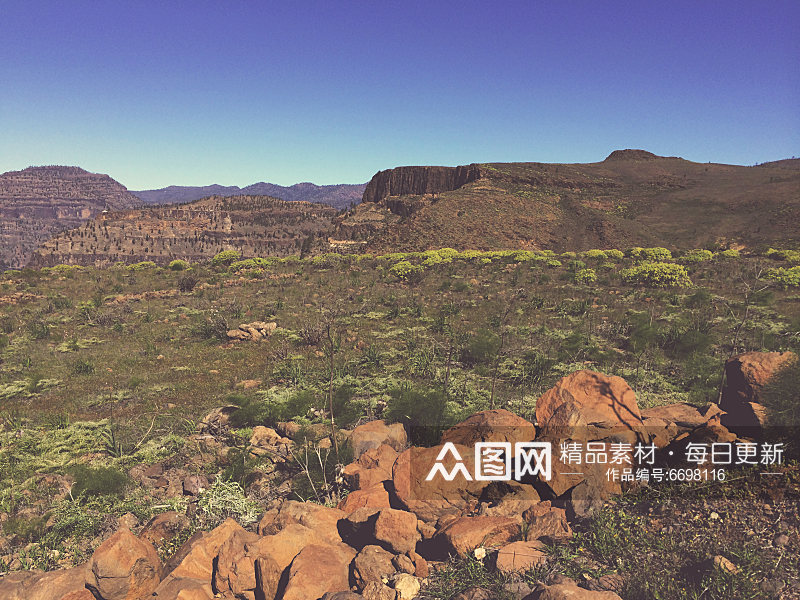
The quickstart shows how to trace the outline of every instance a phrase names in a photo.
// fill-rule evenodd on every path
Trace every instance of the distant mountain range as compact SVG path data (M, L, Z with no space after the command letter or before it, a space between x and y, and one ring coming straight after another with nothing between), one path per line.
M223 186L215 184L207 186L174 186L153 190L132 191L144 204L155 205L189 202L210 196L268 196L287 201L304 201L328 204L339 210L348 208L353 204L358 204L361 200L366 184L353 184L317 185L307 182L295 184L291 186L282 186L270 183L260 182L241 188L237 186Z

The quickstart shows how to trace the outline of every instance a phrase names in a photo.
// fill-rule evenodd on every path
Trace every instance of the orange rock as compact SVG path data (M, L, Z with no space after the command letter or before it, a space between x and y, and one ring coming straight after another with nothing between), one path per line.
M349 566L356 553L348 546L344 544L312 544L303 548L291 563L283 600L307 600L320 597L329 592L349 591Z
M383 420L377 420L366 423L355 428L350 435L350 443L353 450L354 456L357 460L365 451L378 447L382 444L387 444L399 452L403 450L407 443L407 436L404 428L402 424L397 423L387 426Z
M498 409L479 412L444 432L441 441L443 443L450 442L467 446L472 446L476 443L489 441L502 442L533 441L536 432L534 425L528 421L504 409Z
M507 575L515 572L526 571L542 564L547 560L547 555L545 551L545 545L541 542L536 540L532 541L519 541L508 544L499 549L496 558L496 568L501 572Z
M367 450L354 462L344 467L342 475L350 489L355 490L367 488L392 478L392 467L398 456L398 452L387 444L381 444L380 446Z
M348 494L339 504L337 508L348 514L360 508L380 509L381 508L390 508L390 498L383 481L365 489L358 489Z
M275 534L290 524L299 524L313 530L319 539L332 543L338 543L342 541L338 531L337 524L339 520L345 517L347 513L335 508L331 508L308 502L284 501L280 506L265 513L258 525L258 531L260 535Z
M494 517L476 516L474 517L459 517L448 524L437 533L432 540L434 551L439 557L444 558L450 554L455 554L464 558L477 547L492 547L504 545L520 533L520 526L516 520L502 517Z
M150 543L137 538L126 528L119 530L97 548L87 566L85 585L95 596L104 600L134 600L151 595L160 582L161 563L157 553Z
M583 423L606 422L615 422L625 426L638 427L643 425L635 394L628 384L620 377L607 375L587 370L580 370L562 378L555 385L538 399L536 406L536 418L538 426L571 426L575 424L569 421L569 416L574 412L580 413ZM562 410L566 405L570 410Z

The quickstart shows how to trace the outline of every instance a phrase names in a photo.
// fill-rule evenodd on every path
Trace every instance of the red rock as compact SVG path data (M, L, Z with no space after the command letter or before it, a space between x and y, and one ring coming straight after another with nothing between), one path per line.
M780 369L798 358L796 353L790 352L750 352L735 356L726 361L725 370L725 381L720 408L726 412L730 412L732 408L751 402L762 403L761 392L772 376Z
M237 522L228 518L225 522L210 532L202 532L194 535L179 549L166 565L165 571L172 578L185 578L211 582L213 575L212 564L219 552L220 547L232 536L245 531Z
M516 572L529 570L544 563L547 559L547 554L545 551L545 545L541 542L536 540L532 541L521 541L513 542L504 546L498 550L496 558L496 568L506 575Z
M369 508L373 509L390 508L390 497L383 481L365 489L358 489L349 493L339 504L337 508L348 514L360 508Z
M365 452L373 448L377 448L382 444L386 444L399 452L403 450L407 443L407 436L404 427L398 423L387 426L383 420L377 420L366 423L355 428L350 435L349 440L356 460Z
M85 580L86 566L81 566L68 569L63 569L47 572L37 571L25 571L9 573L0 579L0 597L4 600L95 600L94 596L84 587Z
M381 582L384 578L394 574L396 570L393 561L393 554L376 545L367 545L358 553L353 561L352 569L353 573L353 579L357 589L363 590L369 582Z
M498 409L479 412L444 432L441 441L443 443L450 442L470 447L479 442L503 442L532 441L535 437L535 426L528 421L504 409Z
M546 587L537 597L538 600L621 600L620 596L613 592L609 591L592 591L577 587L578 586L567 584L557 584Z
M136 538L128 529L120 529L97 548L87 566L85 586L98 598L105 600L137 600L142 597L147 597L155 590L160 581L161 562L156 551L150 543Z
M186 515L175 511L170 511L156 515L148 522L139 534L139 538L145 540L154 545L173 538L179 533L189 527L190 523Z
M342 520L339 525L340 531L345 540L353 546L359 548L368 545L378 545L396 553L406 553L414 550L417 543L421 538L417 528L417 518L413 513L389 508L377 509L363 508L355 511Z
M413 551L408 553L409 558L411 559L413 563L415 568L414 574L417 578L426 579L429 575L429 566L425 558Z
M369 449L360 456L358 460L345 466L343 470L342 475L349 488L353 490L364 489L384 481L391 480L392 476L392 467L398 456L398 452L387 444L382 444L376 448Z
M283 600L304 600L317 599L329 592L349 591L349 566L356 553L348 546L344 544L312 544L303 548L294 559L291 564Z
M256 542L261 538L258 534L242 530L233 532L222 544L214 561L213 588L219 592L230 591L238 597L251 597L251 600L255 599L256 581L255 557L246 551L246 544Z
M526 524L524 528L528 540L544 539L551 541L566 539L572 537L572 531L567 519L565 509L553 507L549 501L543 501L524 512L522 516Z
M339 520L346 516L344 512L335 508L330 508L309 502L283 501L280 506L265 513L258 525L258 531L260 535L268 535L276 533L290 524L299 524L314 530L318 538L334 544L342 541L338 531L337 524Z
M465 557L477 547L494 547L504 545L520 533L520 526L516 520L508 518L475 516L476 517L461 517L457 518L438 531L432 541L436 554L443 558L451 554Z
M641 427L642 421L635 394L628 384L620 377L607 375L587 370L580 370L562 378L548 391L539 398L536 405L536 414L537 424L541 427L550 426L573 426L568 417L574 408L581 415L583 423L606 422L619 423L624 426L633 427ZM571 409L557 414L565 405Z
M186 578L175 578L169 577L160 584L153 594L153 598L159 600L212 600L215 596L210 582L198 579Z
M419 519L432 524L445 515L457 515L476 509L482 490L490 483L485 481L468 481L459 475L451 481L447 481L438 473L430 482L426 480L443 449L443 445L429 448L412 447L400 454L393 467L393 483L396 496L404 508L416 514ZM471 474L474 466L474 448L454 445L467 471ZM448 472L452 470L457 462L454 456L449 452L442 458L442 463Z

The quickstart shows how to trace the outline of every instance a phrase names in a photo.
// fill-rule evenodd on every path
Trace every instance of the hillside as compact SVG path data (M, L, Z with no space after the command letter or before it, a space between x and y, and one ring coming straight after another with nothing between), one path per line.
M674 157L660 157L642 150L613 151L603 162L581 164L508 163L476 164L459 167L401 167L376 174L367 186L362 204L338 221L338 237L366 240L368 251L419 250L440 247L491 249L510 248L568 250L653 245L687 248L731 245L796 244L800 239L800 159L791 159L751 167L720 164L701 164Z
M210 258L222 250L236 249L246 256L282 256L299 253L301 243L310 236L321 236L330 231L336 210L326 205L303 202L288 202L266 196L244 196L226 197L214 196L186 204L111 212L102 214L78 228L64 232L43 244L33 255L30 266L51 266L59 263L100 266L121 262L153 261L162 264L178 258L194 261Z
M263 182L259 182L245 187L213 185L205 186L172 186L154 190L132 191L144 204L165 204L189 202L213 195L224 196L265 195L287 201L303 201L327 204L341 210L361 201L366 184L317 185L307 182L286 186Z
M21 267L27 263L33 251L41 244L59 232L76 227L106 209L116 210L130 208L142 203L123 186L107 175L91 173L77 167L61 166L28 167L21 171L10 171L0 175L0 270L9 267Z

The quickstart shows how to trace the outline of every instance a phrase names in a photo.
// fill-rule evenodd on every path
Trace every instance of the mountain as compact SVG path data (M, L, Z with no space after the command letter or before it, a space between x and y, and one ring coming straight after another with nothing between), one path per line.
M224 196L251 195L265 195L288 201L304 201L328 204L340 210L350 207L351 204L360 202L366 184L356 184L318 185L306 182L286 187L270 183L260 182L245 187L212 185L206 186L171 186L155 190L132 191L144 204L163 204L189 202L213 195Z
M674 157L662 157L643 150L617 150L601 162L579 164L511 163L474 164L457 167L400 167L377 173L366 186L362 204L338 218L335 238L361 240L367 252L418 250L443 247L483 249L519 248L565 250L658 245L679 248L708 247L718 245L796 245L800 240L800 158L752 166L697 163Z
M0 272L6 268L19 268L26 264L37 247L57 233L77 226L106 209L117 210L141 205L141 201L123 186L107 175L88 172L78 167L64 166L41 166L3 173L0 177Z
M36 267L70 264L104 266L119 262L133 263L148 260L163 265L176 258L196 261L210 258L223 250L236 249L245 257L299 255L302 242L308 238L318 239L317 244L327 244L327 234L332 231L336 209L327 205L299 201L289 202L266 196L249 196L213 196L185 204L152 207L103 213L74 229L61 233L46 242L33 254L30 265Z

